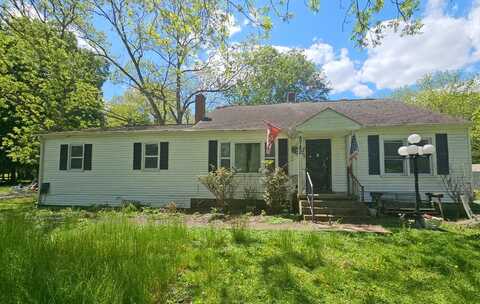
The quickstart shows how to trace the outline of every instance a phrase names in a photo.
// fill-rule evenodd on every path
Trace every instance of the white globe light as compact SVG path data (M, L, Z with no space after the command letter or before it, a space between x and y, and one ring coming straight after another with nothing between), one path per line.
M418 155L424 155L423 147L421 146L418 147L418 153L417 151Z
M408 150L406 146L403 146L398 149L398 154L402 156L408 156Z
M430 155L434 153L435 151L435 147L433 145L429 144L423 146L423 153L426 155Z
M421 139L421 136L417 134L413 134L408 137L408 142L412 144L416 144L420 143Z
M409 155L413 155L417 154L418 150L418 146L416 145L409 145L407 148L408 153Z

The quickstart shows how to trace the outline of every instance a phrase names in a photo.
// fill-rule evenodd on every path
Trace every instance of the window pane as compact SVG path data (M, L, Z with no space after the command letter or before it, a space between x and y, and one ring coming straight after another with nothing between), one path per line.
M221 143L221 157L230 158L230 143Z
M266 144L265 142L265 158L271 159L273 158L274 160L275 156L275 143L273 143L271 148L270 153L267 153Z
M428 174L431 172L430 169L430 159L425 157L422 157L417 159L418 172L421 173ZM410 171L413 175L413 161L414 160L410 159Z
M230 169L230 159L221 159L220 164L221 167L225 168Z
M399 160L391 160L393 159L387 160L386 158L385 163L385 173L403 173L404 171L404 163L403 159Z
M83 162L83 158L72 158L70 161L70 168L73 169L82 169Z
M384 161L385 173L404 173L404 161L403 157L398 154L398 150L403 144L403 140L391 140L389 141L384 141Z
M145 168L158 168L158 157L145 157Z
M72 145L71 148L71 157L82 157L83 155L83 145Z
M235 168L241 172L258 172L260 168L260 144L256 143L250 143L246 144L235 144Z
M146 144L145 147L145 155L150 156L157 156L158 154L158 144Z

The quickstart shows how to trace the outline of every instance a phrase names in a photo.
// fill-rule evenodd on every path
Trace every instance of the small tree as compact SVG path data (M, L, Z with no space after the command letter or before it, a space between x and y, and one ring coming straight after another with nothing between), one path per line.
M232 198L236 187L234 179L236 171L221 167L217 169L208 173L208 175L199 177L199 181L214 195L217 203L222 209L228 207L228 200Z
M444 188L449 196L455 203L457 207L457 215L459 218L463 211L463 207L461 197L462 195L466 195L470 203L473 199L473 193L471 185L463 176L442 175L442 180Z
M274 170L265 170L265 174L263 178L264 193L263 197L266 203L271 209L273 212L277 212L288 206L289 198L292 188L288 175L287 175L282 168L278 168Z

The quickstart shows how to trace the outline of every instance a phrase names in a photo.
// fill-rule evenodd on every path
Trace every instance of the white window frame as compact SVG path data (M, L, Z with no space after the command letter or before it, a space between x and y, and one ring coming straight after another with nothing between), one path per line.
M428 159L430 167L430 172L428 173L420 173L419 171L419 175L428 176L433 176L435 171L433 166L435 162L433 160L435 156L435 153L428 158ZM422 140L426 140L427 142L427 144L433 144L433 139L431 136L427 136L423 137L422 135ZM414 174L409 171L411 171L410 166L410 161L407 161L408 170L408 174L411 175L413 175Z
M222 143L221 141L218 147L218 167L221 167L222 160L229 160L230 162L230 168L227 169L229 169L233 168L234 163L232 159L233 159L232 154L235 154L233 153L232 152L232 142L228 142L224 141ZM229 156L222 156L222 148L221 150L222 145L226 145L227 143L229 146Z
M385 164L384 141L394 141L398 140L403 142L403 145L407 145L407 141L405 136L381 136L380 154L381 166L381 175L387 177L392 177L409 176L414 174L410 172L410 162L408 158L405 158L403 163L404 169L404 173L385 173ZM430 167L430 173L419 173L419 175L428 176L434 176L436 173L435 162L436 164L435 157L435 153L429 157ZM430 135L422 136L422 140L427 140L429 144L435 145L434 141L434 137Z
M402 137L397 137L391 136L393 137L382 137L381 140L380 150L381 168L381 172L382 176L408 176L409 174L409 169L408 162L405 158L403 161L403 173L387 173L385 170L385 150L384 148L385 142L392 141L402 141L404 146L405 144L406 146L406 139Z
M147 143L143 143L142 160L142 166L143 170L149 171L156 170L154 171L159 170L160 162L160 143L150 142L145 142ZM157 166L154 168L146 168L145 165L145 160L148 156L148 158L153 158L156 156L152 155L146 155L146 146L148 145L156 145L157 147L157 156L156 154L157 162Z
M85 144L81 143L71 143L70 145L69 143L68 160L68 168L69 170L78 171L82 171L84 170L84 166L85 148ZM72 148L75 146L81 146L82 148L82 156L72 156ZM82 160L81 164L81 168L72 168L71 165L71 160L73 159L80 159Z
M238 171L237 174L248 175L259 175L261 174L260 170L264 168L263 167L262 160L264 160L264 148L262 148L264 144L264 142L260 141L256 141L247 140L243 141L237 141L233 142L233 141L230 142L231 146L231 151L230 149L231 155L231 168L235 168L236 169L235 165L236 161L236 155L235 150L236 144L259 144L260 148L260 163L259 172L242 172Z

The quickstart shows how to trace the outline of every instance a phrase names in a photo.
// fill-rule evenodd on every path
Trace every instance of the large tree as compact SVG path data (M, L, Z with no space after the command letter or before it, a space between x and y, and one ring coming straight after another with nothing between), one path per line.
M57 131L100 126L104 120L101 88L108 71L106 63L89 51L79 48L75 36L69 32L61 32L57 27L39 21L26 18L13 18L8 21L11 26L0 24L0 102L2 142L2 153L6 153L10 159L18 163L34 165L38 162L39 145L37 136L40 132Z
M138 125L148 125L153 123L153 121L148 102L144 96L137 91L131 89L124 92L123 95L113 97L111 101L106 104L107 116L107 126L110 127L129 126Z
M286 21L293 17L288 0L266 1L262 4L249 0L43 0L5 0L0 17L9 15L13 11L47 22L55 22L65 32L73 30L100 56L106 59L115 70L116 80L125 83L146 97L157 124L165 124L169 115L173 116L176 123L183 123L197 93L220 93L229 89L244 68L232 59L232 54L238 46L231 43L230 35L235 16L245 18L253 25L254 42L268 33L272 26L271 17L280 17ZM408 34L416 32L419 26L414 14L419 4L417 0L398 0L386 2L382 0L350 0L345 7L347 22L353 21L352 38L358 46L380 41L385 28L392 28ZM309 8L315 11L319 10L321 4L316 0L305 1ZM167 92L175 92L175 102L170 104Z
M242 72L235 81L235 84L228 90L224 94L229 103L238 104L265 104L286 102L286 97L288 92L294 92L298 101L318 101L326 99L330 90L328 83L324 75L318 67L312 62L308 60L303 52L296 50L291 50L287 52L281 52L270 46L264 46L251 49L238 54L238 60L244 68Z
M477 163L480 162L480 80L479 76L474 74L466 75L459 72L453 72L441 72L427 75L418 81L415 86L402 88L393 93L393 97L422 107L455 116L464 118L472 122L472 128L471 137L473 162Z

